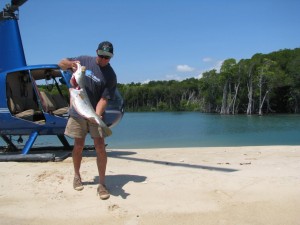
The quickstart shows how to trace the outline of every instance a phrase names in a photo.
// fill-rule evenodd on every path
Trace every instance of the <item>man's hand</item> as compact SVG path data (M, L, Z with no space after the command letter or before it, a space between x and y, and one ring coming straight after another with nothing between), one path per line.
M89 121L94 124L98 124L94 118L88 118Z
M61 60L58 64L58 65L62 70L66 70L71 69L74 73L77 69L77 67L76 63L80 63L81 62L77 60L75 61L67 60L69 59L65 58Z

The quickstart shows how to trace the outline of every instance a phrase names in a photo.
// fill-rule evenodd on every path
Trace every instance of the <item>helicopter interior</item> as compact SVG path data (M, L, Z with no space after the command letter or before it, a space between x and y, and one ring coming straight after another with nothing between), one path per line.
M69 104L68 105L69 94L67 86L64 81L59 69L37 69L33 70L18 71L7 74L6 84L7 104L12 115L18 118L34 122L40 124L45 124L45 118L44 113L48 113L55 116L65 117L68 116L68 112Z

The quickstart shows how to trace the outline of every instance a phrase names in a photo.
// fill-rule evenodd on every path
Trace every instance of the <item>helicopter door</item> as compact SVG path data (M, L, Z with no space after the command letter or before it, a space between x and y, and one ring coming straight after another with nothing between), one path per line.
M12 115L17 118L26 120L34 122L40 124L45 124L45 118L41 109L38 103L38 99L33 88L28 71L24 70L25 71L19 71L7 74L6 83L6 87L7 101L8 107Z
M33 83L34 81L34 88L40 101L40 105L41 105L44 112L54 116L63 117L68 117L69 101L69 93L67 85L65 83L64 78L61 73L59 69L37 69L30 71L32 78Z

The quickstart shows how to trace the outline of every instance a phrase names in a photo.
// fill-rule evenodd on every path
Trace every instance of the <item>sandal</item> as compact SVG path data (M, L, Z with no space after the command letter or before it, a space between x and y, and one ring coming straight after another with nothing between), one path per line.
M76 176L75 178L74 176L73 184L73 188L78 191L80 191L84 189L84 187L81 181L81 178Z
M109 198L110 196L110 195L105 185L100 184L97 189L97 195L99 195L100 199L105 200Z

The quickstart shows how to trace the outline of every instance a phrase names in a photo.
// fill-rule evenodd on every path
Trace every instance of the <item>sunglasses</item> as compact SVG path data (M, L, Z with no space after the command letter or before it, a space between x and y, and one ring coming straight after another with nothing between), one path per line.
M112 58L108 56L98 55L100 58L108 59Z

